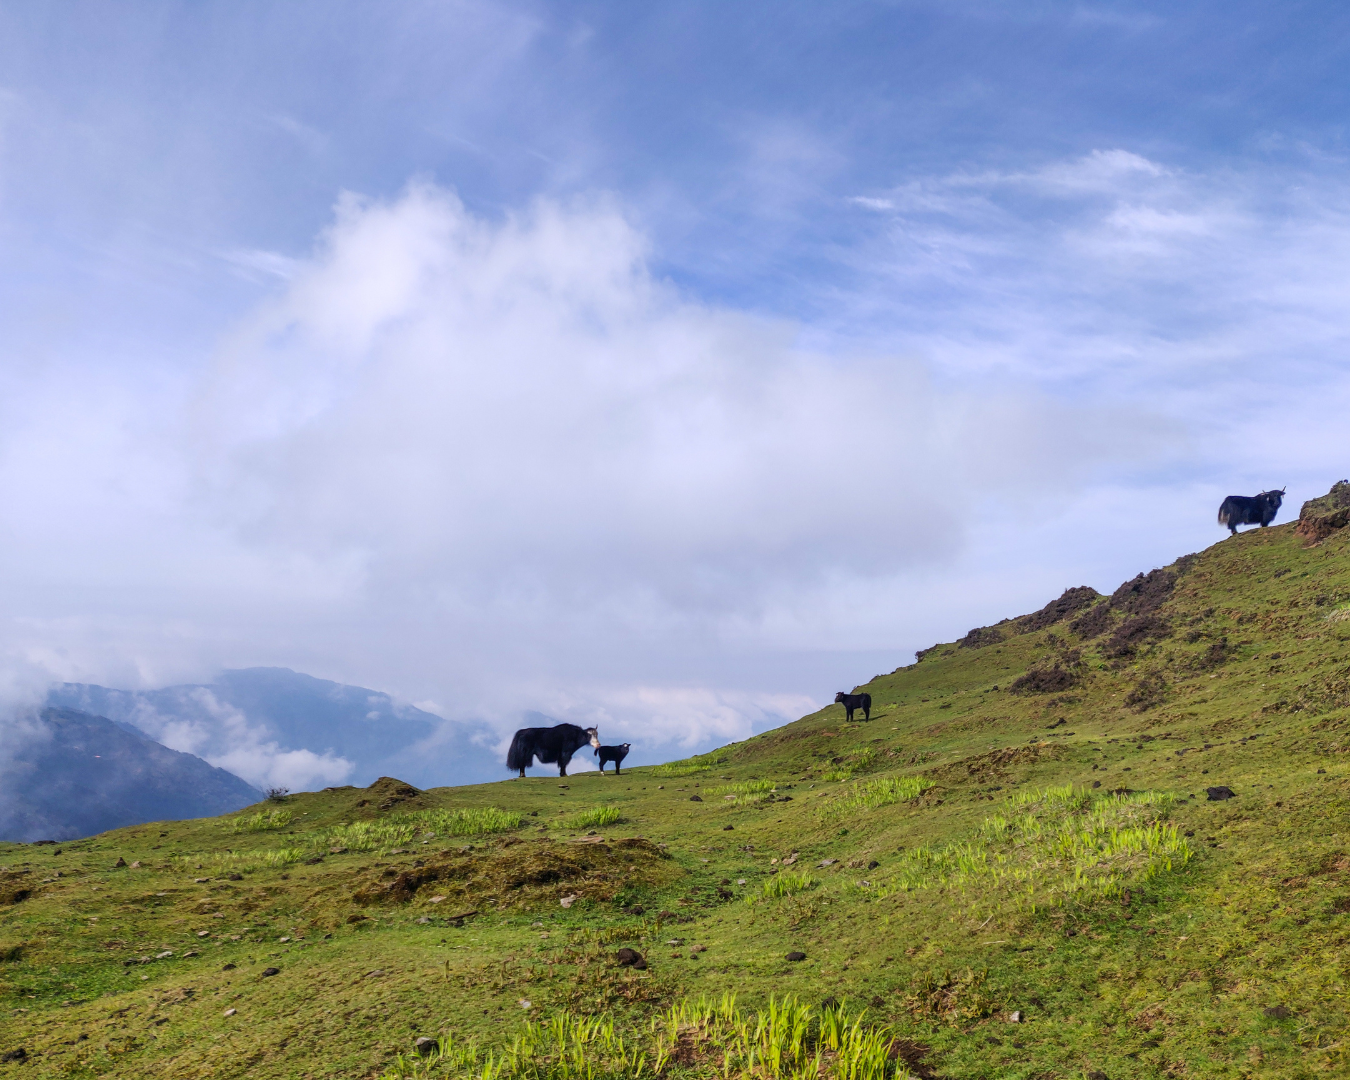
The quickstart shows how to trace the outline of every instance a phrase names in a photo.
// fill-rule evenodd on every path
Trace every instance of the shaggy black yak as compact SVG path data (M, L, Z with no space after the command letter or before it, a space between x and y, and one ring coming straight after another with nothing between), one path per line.
M1285 489L1264 491L1253 497L1229 495L1222 503L1218 513L1218 524L1229 527L1231 534L1235 534L1238 525L1255 524L1265 528L1273 521L1281 505Z
M517 770L522 779L525 775L525 771L537 757L540 763L556 763L559 767L561 776L567 776L566 767L576 750L588 744L599 750L600 745L596 728L582 728L573 724L563 723L552 727L519 729L516 733L508 751L506 765L509 770Z

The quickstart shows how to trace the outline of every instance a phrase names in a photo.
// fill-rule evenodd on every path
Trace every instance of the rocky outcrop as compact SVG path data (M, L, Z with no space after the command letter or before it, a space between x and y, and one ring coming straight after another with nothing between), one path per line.
M1319 543L1336 531L1350 525L1350 481L1342 480L1333 485L1328 494L1303 503L1295 532L1309 544Z

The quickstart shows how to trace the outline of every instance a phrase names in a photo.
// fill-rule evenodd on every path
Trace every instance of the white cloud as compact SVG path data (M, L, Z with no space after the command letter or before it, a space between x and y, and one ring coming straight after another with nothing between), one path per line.
M284 750L270 734L264 724L252 722L243 711L220 700L208 687L194 687L184 692L180 706L166 715L144 700L139 701L129 721L153 738L172 749L196 755L235 774L261 790L276 787L307 791L345 781L354 772L355 764L328 751L319 754L309 749Z

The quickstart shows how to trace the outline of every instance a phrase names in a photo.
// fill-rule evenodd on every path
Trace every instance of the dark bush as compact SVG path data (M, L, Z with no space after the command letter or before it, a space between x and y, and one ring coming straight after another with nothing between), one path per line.
M1122 622L1106 643L1102 650L1103 654L1109 658L1122 659L1134 656L1139 646L1147 642L1160 640L1170 635L1171 627L1167 620L1155 615L1148 614L1135 616Z
M1112 607L1132 615L1141 615L1155 610L1170 597L1176 585L1176 575L1169 570L1155 569L1146 575L1142 574L1123 584L1111 595L1110 602Z
M1109 602L1098 604L1091 608L1084 614L1069 624L1069 628L1084 640L1091 640L1099 636L1111 627L1114 619Z
M1063 691L1069 689L1078 684L1079 678L1075 673L1057 663L1051 667L1032 668L1014 681L1009 688L1011 692L1020 694L1047 693Z
M1143 712L1162 703L1166 699L1167 685L1158 673L1149 673L1140 677L1125 698L1124 704L1138 712Z
M980 648L999 643L1004 640L1004 633L995 626L989 627L980 627L973 629L957 643L961 648Z
M1018 622L1019 633L1031 633L1053 625L1093 604L1100 597L1094 588L1086 586L1068 588L1061 596L1036 612L1021 618Z
M289 794L289 789L282 787L274 787L266 790L265 797L267 801L276 802L285 802Z
M1228 639L1225 637L1211 643L1206 652L1194 660L1194 666L1200 670L1210 670L1224 664L1229 657L1232 651L1228 643Z

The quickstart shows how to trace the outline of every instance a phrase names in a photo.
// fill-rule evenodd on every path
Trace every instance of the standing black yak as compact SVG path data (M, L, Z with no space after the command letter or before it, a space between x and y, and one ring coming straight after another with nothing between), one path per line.
M1273 521L1281 505L1285 489L1265 491L1253 497L1237 496L1230 495L1222 503L1218 513L1218 523L1229 528L1231 534L1235 534L1239 525L1254 524L1266 527Z
M615 765L615 774L619 775L622 760L626 757L631 747L630 742L613 746L599 746L596 750L599 760L599 768L603 773L605 762L612 761Z
M852 722L855 709L860 709L864 712L864 721L870 721L871 695L866 693L860 694L847 694L840 692L836 694L835 703L841 703L846 707L846 720Z
M525 777L525 771L537 757L540 763L557 763L562 777L567 776L566 767L576 750L588 744L599 750L600 745L596 728L582 728L573 724L563 723L552 727L520 729L516 732L507 754L506 767L510 770L518 770L520 778Z

